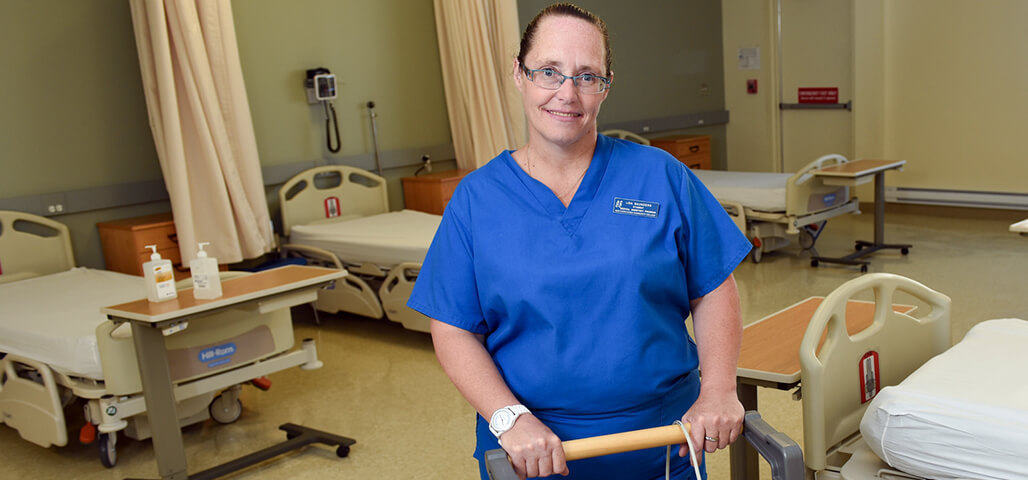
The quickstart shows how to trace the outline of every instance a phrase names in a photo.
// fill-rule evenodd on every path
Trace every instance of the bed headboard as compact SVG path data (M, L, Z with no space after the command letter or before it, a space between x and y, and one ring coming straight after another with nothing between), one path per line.
M279 197L284 237L289 235L291 227L329 218L352 215L365 216L389 212L386 184L384 178L359 168L339 165L332 165L313 168L299 173L283 184L279 190Z
M844 186L832 186L826 185L818 178L811 173L816 170L848 162L845 156L837 154L829 154L820 157L806 165L790 178L787 183L787 214L794 215L799 215L821 211L847 203L850 199L849 188Z
M61 272L73 268L75 264L71 246L69 230L65 225L36 215L14 211L0 210L0 283L4 282L4 277L12 278L18 274L31 274L42 275Z

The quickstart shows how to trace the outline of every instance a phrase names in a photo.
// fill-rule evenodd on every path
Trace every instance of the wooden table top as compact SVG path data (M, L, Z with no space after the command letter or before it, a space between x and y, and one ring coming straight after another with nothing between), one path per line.
M886 170L899 168L906 164L906 160L880 160L862 159L823 168L812 172L815 176L828 176L854 178L872 174Z
M791 384L800 382L800 370L799 349L808 324L824 297L811 297L803 301L748 325L744 329L737 373L740 378ZM868 301L850 300L847 305L846 315L847 329L851 335L861 331L872 323L875 303ZM910 305L893 305L896 312L907 313L912 311L917 307ZM826 335L822 335L820 346L824 341Z
M346 276L346 270L331 269L320 267L290 265L222 281L223 295L219 298L207 300L194 299L192 289L179 290L177 298L161 302L153 302L143 299L117 305L101 308L101 312L113 317L144 322L156 323L250 301L328 282Z

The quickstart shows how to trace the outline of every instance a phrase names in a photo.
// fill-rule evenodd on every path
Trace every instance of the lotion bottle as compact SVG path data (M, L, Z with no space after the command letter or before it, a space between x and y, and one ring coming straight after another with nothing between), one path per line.
M208 257L207 252L203 250L205 245L209 245L209 242L199 242L197 257L190 262L190 268L193 285L193 294L195 299L213 299L222 296L222 289L220 280L217 260L212 257Z
M170 260L164 259L158 254L156 245L148 245L144 247L152 250L151 260L143 264L144 279L146 286L148 300L152 302L159 302L173 299L177 297L177 292L175 286L174 274L172 264Z

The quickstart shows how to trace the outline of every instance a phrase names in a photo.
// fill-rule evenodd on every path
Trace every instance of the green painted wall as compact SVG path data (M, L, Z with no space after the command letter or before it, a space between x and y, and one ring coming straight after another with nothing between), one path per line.
M284 164L372 152L371 128L366 102L376 102L379 147L382 151L450 143L450 136L439 59L432 0L309 0L284 2L280 0L236 0L233 6L238 41L262 162L266 165ZM303 85L306 69L325 66L337 76L339 97L334 101L340 129L342 148L338 154L332 154L326 149L324 108L320 105L308 105Z

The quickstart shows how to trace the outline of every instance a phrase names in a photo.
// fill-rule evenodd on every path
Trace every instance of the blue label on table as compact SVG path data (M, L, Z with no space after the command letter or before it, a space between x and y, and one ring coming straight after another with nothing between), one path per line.
M659 212L660 204L655 202L615 197L613 207L613 213L618 214L637 216L651 218L656 218Z
M237 346L232 342L205 349L199 352L198 357L201 363L207 363L209 368L212 368L232 361L230 357L237 352Z
M834 203L836 199L836 195L835 193L831 193L824 196L823 199L825 205L828 206L834 205Z

